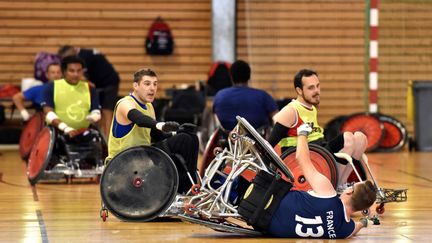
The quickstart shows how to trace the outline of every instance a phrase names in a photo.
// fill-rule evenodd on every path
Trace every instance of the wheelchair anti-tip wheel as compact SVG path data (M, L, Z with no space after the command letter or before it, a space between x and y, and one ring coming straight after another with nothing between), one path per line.
M53 127L47 126L49 127L44 127L38 136L30 154L27 167L27 174L29 182L34 186L43 176L45 170L50 162L53 149L55 143L55 139L56 133Z
M337 170L335 164L336 162L333 156L324 148L318 145L313 144L309 144L310 157L313 164L318 171L329 179L335 189L338 184L338 175ZM310 185L307 181L300 167L295 158L296 154L296 148L294 147L285 151L281 156L284 162L292 172L294 176L294 186L293 188L298 190L307 191L312 189Z
M167 208L171 205L176 195L179 182L177 169L171 158L164 152L156 147L148 146L133 147L121 152L112 159L106 166L101 178L100 189L103 204L112 214L121 219L127 221L148 221L153 219L165 212Z

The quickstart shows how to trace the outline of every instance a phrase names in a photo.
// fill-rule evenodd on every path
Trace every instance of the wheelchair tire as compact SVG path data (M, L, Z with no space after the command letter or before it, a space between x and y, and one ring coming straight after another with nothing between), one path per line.
M204 171L215 157L214 150L215 148L220 146L219 142L221 138L222 139L224 131L220 128L216 128L210 137L205 147L201 162L198 169L201 177L204 175Z
M376 151L385 152L391 152L400 150L405 145L408 140L407 130L403 124L399 121L393 117L383 114L379 114L379 120L383 123L384 127L384 135Z
M367 173L365 167L362 162L360 163L355 163L355 165L354 165L358 172L362 180L363 181L367 179ZM360 181L357 176L354 170L350 174L347 179L347 183L353 183L360 182Z
M171 158L164 152L156 147L148 146L138 146L124 150L114 157L106 166L101 178L100 187L100 191L103 204L112 214L121 219L127 221L149 221L161 215L172 203L176 195L179 184L178 173L175 165Z
M38 136L39 132L43 129L44 125L44 116L42 112L36 112L30 119L26 124L20 136L19 145L19 149L20 155L23 160L27 161L33 146Z
M340 128L341 126L347 118L348 116L341 115L334 118L327 123L324 129L324 139L325 137L326 141L330 141L338 136L341 132Z
M384 134L384 126L379 119L377 115L372 114L368 113L358 113L350 116L345 120L341 126L341 132L347 131L352 132L361 131L366 135L368 144L366 152L374 151L379 146Z
M335 189L338 184L338 175L337 170L335 164L336 162L332 154L322 147L318 145L313 144L309 143L309 148L311 160L313 164L318 171L329 179ZM307 191L312 189L310 185L307 181L302 171L295 158L296 154L296 148L292 147L285 151L281 156L281 158L287 166L292 172L294 176L294 189L298 190Z
M56 134L55 128L48 126L42 129L39 134L32 149L28 160L27 169L27 176L29 181L31 185L35 185L43 176L45 170L50 162L52 156L52 152L54 147Z

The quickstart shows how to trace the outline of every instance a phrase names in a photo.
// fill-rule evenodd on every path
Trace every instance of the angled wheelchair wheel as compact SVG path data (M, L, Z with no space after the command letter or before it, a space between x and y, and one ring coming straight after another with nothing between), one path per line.
M358 163L355 163L354 165L361 178L362 182L363 181L367 179L367 173L365 167L362 162ZM354 170L350 173L350 174L347 179L347 183L353 183L360 182L360 180Z
M201 162L198 169L201 177L204 175L204 171L215 157L215 151L214 153L215 148L219 147L220 146L219 141L222 139L224 131L220 128L216 128L213 133L210 137L206 145L202 158Z
M123 151L114 157L106 166L101 178L100 187L101 196L103 203L110 212L120 219L127 221L148 221L155 218L164 212L172 203L176 195L179 182L177 169L174 163L166 153L156 147L146 146L136 146Z
M379 114L379 120L383 123L384 127L384 135L381 141L377 150L383 152L388 152L397 151L401 149L405 144L408 140L407 131L403 124L393 117L387 115Z
M313 144L309 144L310 157L313 164L318 171L329 179L335 189L337 186L338 181L338 177L337 170L335 164L336 162L333 156L324 148L318 145ZM281 158L288 167L292 172L294 176L294 188L298 190L307 191L312 189L310 185L307 181L300 167L296 161L296 148L294 147L288 149L282 154Z
M368 145L366 151L372 151L376 149L379 145L383 136L383 132L384 126L376 115L371 114L367 113L357 113L359 114L354 114L350 116L345 120L341 126L341 133L346 131L353 132L360 131L364 133L367 137Z
M27 166L27 174L29 182L34 185L43 177L45 169L46 169L51 159L53 148L54 150L55 139L56 133L54 128L49 126L43 128L40 132L30 153Z
M43 129L44 125L44 116L42 112L36 112L30 119L26 124L21 134L19 142L19 149L20 155L23 160L27 160L29 156L34 143L36 140L40 131Z

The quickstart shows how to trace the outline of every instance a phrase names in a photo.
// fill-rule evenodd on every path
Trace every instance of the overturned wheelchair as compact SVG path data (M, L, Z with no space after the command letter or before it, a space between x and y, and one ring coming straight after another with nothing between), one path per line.
M107 151L107 145L105 139L96 128L81 129L79 134L72 138L67 135L59 133L58 130L51 126L45 126L39 133L29 155L27 167L27 176L30 183L34 185L41 180L59 180L64 178L68 182L74 178L98 178L102 173L104 166L104 161Z
M101 218L105 221L109 211L121 219L131 221L148 221L159 216L173 216L189 222L200 224L221 231L258 235L262 233L247 225L252 223L250 219L246 220L239 211L239 199L243 195L232 193L239 190L240 184L244 183L249 184L252 179L263 172L278 181L282 181L280 177L285 177L295 186L299 183L306 183L303 178L300 182L297 178L302 178L301 173L293 174L283 161L270 146L245 119L238 117L238 124L228 137L228 147L215 150L216 156L206 169L203 178L197 183L184 195L176 195L178 183L178 176L174 163L165 153L155 148L142 146L129 149L119 154L120 159L113 158L106 168L101 179L101 194L103 205L101 212ZM270 187L278 186L276 182L270 181Z

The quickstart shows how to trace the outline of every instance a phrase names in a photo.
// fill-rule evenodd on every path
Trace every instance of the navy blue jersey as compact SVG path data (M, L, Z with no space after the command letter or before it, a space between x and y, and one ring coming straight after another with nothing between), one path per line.
M231 131L237 123L236 116L238 115L245 118L256 129L261 127L270 125L270 113L277 112L278 108L274 100L269 94L262 90L242 86L240 87L231 87L220 90L215 96L213 104L213 110L216 114L223 128Z
M337 195L325 197L315 195L312 191L308 192L300 191L290 191L283 199L273 216L268 232L272 235L277 237L296 238L314 238L337 239L341 239L349 237L353 232L355 228L355 224L353 220L348 219L345 215L345 208L341 201Z

